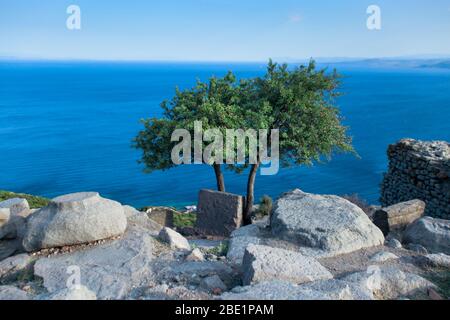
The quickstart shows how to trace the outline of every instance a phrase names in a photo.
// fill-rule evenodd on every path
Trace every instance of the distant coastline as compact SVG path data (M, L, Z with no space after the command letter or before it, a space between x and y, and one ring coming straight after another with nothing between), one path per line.
M340 67L382 68L411 68L418 69L423 68L446 69L450 69L450 56L443 56L442 58L432 57L413 58L409 57L383 58L349 58L343 57L331 58L321 57L304 59L282 58L274 58L273 60L281 63L300 64L306 63L311 59L315 60L318 64ZM165 64L188 65L205 64L203 65L242 64L264 64L268 61L228 61L214 60L208 61L194 60L190 61L166 60L120 60L78 59L62 58L10 57L6 56L4 57L0 56L0 63L12 63L16 62L31 63L83 63L126 64Z

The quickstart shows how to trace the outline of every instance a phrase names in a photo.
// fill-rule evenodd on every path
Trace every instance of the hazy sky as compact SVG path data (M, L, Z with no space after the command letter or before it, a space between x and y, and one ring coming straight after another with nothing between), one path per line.
M429 54L450 54L450 0L226 0L7 0L0 0L0 57L63 59L175 60L197 60L242 61L276 59L301 59L311 57L378 57ZM369 31L366 26L367 15L366 10L371 3L381 7L381 31ZM70 30L66 28L67 6L75 4L81 8L81 30Z

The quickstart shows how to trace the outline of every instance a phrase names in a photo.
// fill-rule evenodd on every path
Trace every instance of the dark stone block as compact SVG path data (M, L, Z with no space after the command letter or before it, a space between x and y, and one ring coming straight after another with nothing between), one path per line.
M202 233L208 235L223 236L228 237L231 233L233 231L241 226L243 221L243 213L244 199L242 196L229 193L221 192L210 190L200 190L199 195L198 208L197 212L196 229Z

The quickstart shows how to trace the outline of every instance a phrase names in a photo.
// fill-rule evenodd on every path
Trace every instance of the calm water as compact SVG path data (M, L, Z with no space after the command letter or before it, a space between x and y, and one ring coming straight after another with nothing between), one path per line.
M131 141L141 127L138 119L160 115L159 102L172 96L176 85L182 87L194 85L196 78L205 79L211 75L223 75L229 68L243 78L264 73L264 64L131 64L83 63L12 63L0 62L0 188L50 197L70 192L96 190L105 196L137 207L152 204L179 205L195 203L199 188L215 188L213 170L206 166L184 166L167 171L144 174L138 162L139 152L131 148ZM386 70L354 69L344 67L339 71L346 76L342 89L347 94L338 100L346 123L350 126L355 146L362 159L338 154L330 163L309 168L282 169L277 176L258 176L256 184L257 196L268 194L274 197L287 190L297 188L316 193L348 194L357 193L370 202L376 202L379 195L379 185L387 164L385 152L388 145L403 137L450 140L450 72L434 70ZM244 193L246 176L226 173L227 191Z

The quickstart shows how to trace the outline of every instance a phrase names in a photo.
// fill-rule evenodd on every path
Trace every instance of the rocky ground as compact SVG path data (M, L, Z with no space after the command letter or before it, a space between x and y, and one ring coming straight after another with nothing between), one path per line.
M73 299L133 299L140 300L163 299L351 299L363 300L386 299L449 299L450 267L450 221L428 218L423 218L415 222L403 233L391 233L385 237L360 208L340 197L312 195L296 190L282 196L275 204L271 218L235 230L229 239L199 239L194 236L186 238L174 230L160 225L138 210L101 197L96 193L79 193L56 198L41 210L30 210L25 199L15 199L0 203L0 299L25 299L48 300Z

